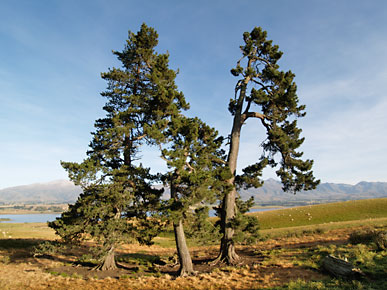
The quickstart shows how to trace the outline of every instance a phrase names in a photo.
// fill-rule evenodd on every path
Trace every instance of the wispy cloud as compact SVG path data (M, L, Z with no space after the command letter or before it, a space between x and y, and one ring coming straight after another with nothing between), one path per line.
M307 116L299 122L306 140L302 148L306 157L314 159L316 175L326 181L356 182L362 179L386 181L386 154L383 150L387 140L384 133L386 126L387 58L386 5L385 1L342 1L338 3L320 3L307 1L268 3L249 3L251 9L244 9L241 3L234 1L210 2L200 1L175 4L115 1L111 4L104 1L53 1L45 2L21 0L2 4L0 12L0 40L2 44L0 58L0 131L1 188L6 182L11 185L62 178L65 174L58 164L59 160L81 161L87 148L94 120L103 115L101 109L105 100L98 95L106 86L99 73L119 64L110 49L122 49L129 29L135 32L143 21L155 27L160 35L160 52L171 51L171 68L181 69L176 82L192 105L189 116L198 116L218 129L223 136L229 134L233 120L227 110L228 99L232 98L236 79L230 75L229 70L240 56L239 46L242 41L242 33L258 25L269 31L268 35L285 53L281 64L295 72L301 103L307 104ZM257 160L260 155L259 144L266 138L260 123L253 120L243 127L239 169ZM144 163L162 169L164 164L157 153L144 150Z

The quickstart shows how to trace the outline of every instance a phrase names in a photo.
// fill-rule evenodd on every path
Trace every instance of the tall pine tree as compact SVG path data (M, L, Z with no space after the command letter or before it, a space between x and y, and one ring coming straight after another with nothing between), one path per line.
M224 185L224 180L230 177L229 171L224 169L223 162L223 158L224 152L219 148L222 144L223 138L219 137L217 131L207 125L197 118L189 118L180 116L172 119L164 139L159 139L162 157L167 163L170 170L164 177L165 184L170 186L171 193L171 197L168 209L169 218L173 224L176 244L180 265L179 273L181 276L190 275L194 273L191 257L187 245L183 225L186 218L193 210L203 207L204 203L214 203L217 197L217 194Z
M235 77L239 77L235 89L235 97L230 99L229 110L233 117L233 124L229 141L230 145L227 163L232 176L228 181L233 190L225 193L222 203L221 216L221 225L223 236L221 242L220 253L217 261L221 260L231 264L238 263L239 257L235 251L233 236L235 230L233 226L238 210L236 201L237 197L237 188L242 187L257 187L262 185L260 178L262 171L266 166L279 167L276 172L282 182L284 190L292 192L314 189L320 181L315 179L312 169L313 160L301 160L303 153L297 150L305 139L300 137L301 129L297 127L297 118L305 116L305 106L298 104L299 100L296 93L295 75L290 71L284 72L279 70L278 62L282 55L277 45L273 45L271 40L266 39L267 33L259 27L243 34L244 43L241 47L242 57L231 71ZM257 162L245 168L242 175L237 175L236 171L240 141L241 132L243 125L247 120L253 118L257 119L266 131L267 137L261 145L263 150L262 155Z
M138 34L130 33L123 51L114 53L122 64L122 68L112 68L101 77L108 82L107 90L100 94L108 100L104 108L107 117L95 121L96 130L93 135L87 157L82 163L62 162L72 181L83 188L83 192L75 204L57 220L48 224L66 241L74 242L89 238L94 240L102 251L101 269L115 269L114 251L117 245L134 237L142 243L149 244L155 235L160 224L157 217L161 190L153 189L151 185L159 178L150 174L149 170L138 163L141 145L154 142L148 137L156 132L161 133L166 129L170 119L188 106L182 93L178 91L174 81L177 73L168 67L168 54L159 54L154 51L158 43L156 31L143 24Z

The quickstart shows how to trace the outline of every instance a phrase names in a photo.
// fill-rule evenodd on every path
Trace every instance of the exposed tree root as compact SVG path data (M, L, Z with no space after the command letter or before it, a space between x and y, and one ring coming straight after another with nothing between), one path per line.
M192 276L194 276L198 274L198 272L196 271L184 269L180 268L182 269L179 269L178 275L181 277Z
M109 251L105 257L103 263L92 269L95 270L99 270L104 271L111 270L115 270L118 268L115 261L114 247L112 247Z
M212 267L220 263L224 263L230 265L236 265L241 264L241 259L239 255L238 256L235 250L235 246L231 243L229 243L225 246L221 245L221 249L219 254L217 258L209 263Z

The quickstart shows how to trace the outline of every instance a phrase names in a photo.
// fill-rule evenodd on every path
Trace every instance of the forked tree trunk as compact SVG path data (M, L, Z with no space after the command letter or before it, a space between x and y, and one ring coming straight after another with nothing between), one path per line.
M112 246L105 257L102 266L99 268L103 271L108 270L113 270L117 269L117 266L115 262L115 251L114 246Z
M184 276L196 274L194 273L192 261L186 241L183 226L182 220L180 219L179 221L174 223L174 229L176 245L179 259L180 266L179 273L180 276Z

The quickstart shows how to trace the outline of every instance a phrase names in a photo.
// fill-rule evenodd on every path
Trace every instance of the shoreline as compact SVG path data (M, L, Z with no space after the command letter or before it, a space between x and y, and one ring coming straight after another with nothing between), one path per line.
M4 215L13 215L36 214L61 214L62 212L44 211L36 211L18 210L10 211L4 210L0 210L0 222L1 220L1 216Z

